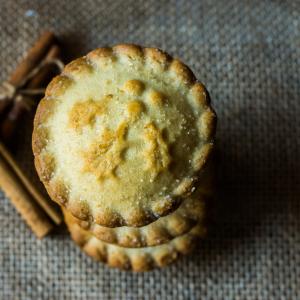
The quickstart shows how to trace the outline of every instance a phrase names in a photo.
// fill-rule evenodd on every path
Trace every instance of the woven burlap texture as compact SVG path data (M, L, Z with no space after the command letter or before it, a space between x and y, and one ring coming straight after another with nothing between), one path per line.
M37 240L22 220L7 198L1 193L0 202L0 299L218 299L300 299L300 210L299 205L300 179L300 81L299 77L300 63L300 1L200 1L196 0L164 1L121 1L83 1L79 0L27 1L0 1L0 79L4 80L29 47L44 29L53 29L62 40L67 56L78 56L96 47L124 42L132 42L161 48L180 58L191 66L197 77L207 85L219 118L218 131L219 161L219 197L215 226L209 238L200 244L196 253L165 269L139 274L134 274L111 269L92 261L75 246L65 229L61 230L42 240ZM37 181L32 165L32 156L30 148L31 121L28 117L18 133L18 147L15 154L25 170Z

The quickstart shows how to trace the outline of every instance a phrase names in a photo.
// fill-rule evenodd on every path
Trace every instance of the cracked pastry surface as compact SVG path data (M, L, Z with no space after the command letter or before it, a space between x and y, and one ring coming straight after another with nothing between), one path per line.
M81 228L76 222L71 214L64 209L63 210L66 224L70 232L72 238L81 248L85 253L95 259L95 260L103 262L110 266L125 270L131 270L139 272L144 271L148 271L154 268L163 267L173 262L180 257L180 255L190 253L194 248L198 239L206 234L201 225L195 225L190 231L183 235L178 237L167 243L158 246L139 248L128 248L110 244L99 240L88 231Z
M99 48L67 65L61 75L54 78L47 88L45 97L39 104L35 118L33 136L33 150L38 173L52 199L69 210L77 218L108 227L125 226L143 226L171 212L189 195L206 163L214 146L214 134L216 118L209 102L209 96L204 86L196 80L192 72L182 63L157 49L122 44L111 48Z

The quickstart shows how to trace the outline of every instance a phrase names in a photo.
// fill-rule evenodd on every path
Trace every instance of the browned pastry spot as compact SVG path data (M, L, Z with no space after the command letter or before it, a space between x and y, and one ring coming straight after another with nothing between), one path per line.
M56 199L56 203L57 201L60 205L64 205L68 201L69 195L69 189L62 180L56 180L58 179L51 181L51 184L48 184L47 187L47 191L52 199Z
M82 57L73 61L66 65L63 71L63 74L70 76L76 80L77 80L83 77L92 73L93 73L94 69L87 57Z
M131 44L121 44L113 47L113 52L119 55L125 56L134 61L135 60L144 58L143 57L143 55L142 48L139 46Z
M197 170L199 170L205 166L209 160L210 156L212 153L214 145L213 143L207 143L197 152L195 153L194 160L194 165L195 165Z
M144 154L147 164L145 169L150 171L153 179L161 172L167 169L171 161L171 158L168 149L168 145L164 140L161 133L157 127L151 122L146 125L144 131L144 137L147 144L147 148L144 152Z
M144 105L141 101L137 100L133 100L129 102L127 106L128 116L129 114L129 119L133 122L135 122L141 115L141 114L144 110Z
M37 109L34 122L35 122L35 126L39 126L45 123L52 114L56 104L57 99L56 101L54 98L50 98L44 97L39 103L39 105Z
M35 158L35 166L38 171L38 173L43 182L49 182L53 176L54 175L55 167L55 160L52 154L48 153L43 153Z
M82 102L75 103L71 110L69 114L69 126L74 129L78 132L81 132L83 127L87 125L92 126L94 125L97 116L101 115L107 110L107 106L113 97L112 95L105 95L100 101L96 101L92 99L87 100Z
M165 100L165 96L160 92L155 90L151 90L148 96L148 99L149 103L155 106L162 106L164 104Z
M112 244L116 244L117 242L118 241L116 236L111 228L104 227L100 226L95 226L95 228L93 234L100 239L100 240L105 241ZM84 228L83 226L80 227ZM86 229L88 229L87 227Z
M207 109L201 116L199 121L201 130L200 131L201 137L206 140L209 140L210 137L214 136L216 129L216 114L214 113L212 109Z
M109 57L113 56L113 52L111 48L99 48L97 49L96 49L87 54L87 57L90 59L96 59L94 60L101 58L111 58Z
M171 211L175 209L177 204L174 200L170 195L168 195L166 196L161 198L160 201L156 202L153 203L151 208L154 213L158 216L160 217L168 214L164 212L166 212Z
M66 91L74 82L73 80L65 75L60 75L55 77L54 77L47 87L45 94L46 97L50 96L53 97L59 97L63 95Z
M144 48L144 51L146 59L148 58L151 63L160 68L163 70L167 68L172 59L168 54L159 49L153 48Z
M124 224L123 218L117 214L117 213L112 210L108 208L104 208L102 209L97 211L97 212L94 217L94 222L98 224L105 224L106 227L111 228L109 227L123 226Z
M77 199L79 200L76 201L68 202L67 207L68 211L74 216L78 216L79 219L84 220L88 220L90 211L89 212L89 207L86 201Z
M202 107L208 105L209 103L209 98L207 94L207 92L203 84L198 82L194 84L191 89L191 93L193 97L193 99L197 102L198 106Z
M32 146L33 152L37 155L39 155L44 148L46 147L49 137L49 132L47 128L39 126L36 129L33 133L32 142Z
M140 96L143 92L145 88L145 86L143 82L139 80L133 79L125 82L122 88L122 90L130 95L135 96Z
M180 61L176 59L174 59L169 67L171 71L175 72L176 75L186 84L190 85L194 83L196 79L194 75L190 69L184 64Z
M108 178L115 178L114 172L119 165L122 161L122 152L126 149L127 145L125 138L126 136L128 124L124 122L118 126L117 131L113 131L110 129L105 129L98 141L93 142L90 146L88 150L83 152L82 154L84 161L84 165L83 172L91 172L101 181Z

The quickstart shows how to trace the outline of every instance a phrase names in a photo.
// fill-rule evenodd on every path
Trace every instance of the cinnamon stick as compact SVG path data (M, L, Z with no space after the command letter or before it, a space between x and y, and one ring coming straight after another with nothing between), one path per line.
M14 85L18 85L31 70L45 57L46 53L50 47L54 42L55 38L54 33L47 31L46 33L45 31L34 45L28 52L26 56L16 69L11 75L9 79L9 82Z
M48 31L42 34L42 35L32 48L31 48L26 56L17 67L11 75L7 81L14 86L19 86L22 82L22 81L34 68L42 59L45 55L49 48L54 42L55 38L54 34ZM4 111L11 102L9 99L3 99L0 103L0 114Z
M8 143L13 136L15 130L19 119L28 108L32 101L30 97L23 96L22 100L15 103L2 122L0 129L1 138ZM27 88L33 89L40 88L47 79L49 80L49 76L50 76L53 69L53 65L45 65L29 83L28 82ZM59 58L60 54L60 48L56 45L52 45L48 52L47 56L46 56L45 60L50 60L54 59Z
M53 65L46 65L45 67L40 70L34 78L32 78L27 87L32 89L33 88L38 88L42 86L46 83L51 79L50 76L54 74L52 74L54 68ZM53 59L60 59L61 57L61 50L59 46L55 44L53 45L52 45L47 54L45 60L49 61Z
M52 204L53 203L49 203L49 200L45 199L42 195L37 189L30 181L18 165L14 158L13 158L4 145L0 142L0 154L2 157L10 167L15 173L21 182L24 186L37 202L43 209L48 216L53 220L55 224L59 225L62 221L62 217L60 213ZM23 202L27 201L26 200L25 198Z
M6 163L4 158L0 154L0 185L3 190L13 203L17 210L22 216L35 234L36 234L38 238L42 238L54 228L51 222L50 222L45 214L31 198L24 188L7 163Z
M27 189L36 201L44 210L53 221L54 223L59 224L63 221L61 215L57 210L54 203L49 202L49 200L45 199L37 189L30 181L20 168L17 163L11 155L6 149L4 145L0 143L0 153L15 173L15 174ZM11 139L15 130L18 121L25 110L27 109L26 102L31 100L30 98L24 96L22 101L15 102L11 110L1 124L1 128L0 132L3 139L7 142ZM47 78L51 72L50 65L46 65L28 84L28 88L38 88ZM58 58L60 53L60 48L56 45L52 45L45 59L51 59ZM41 44L45 45L44 41L37 44ZM45 41L46 38L41 39ZM33 53L36 51L30 51ZM40 49L40 45L38 48Z

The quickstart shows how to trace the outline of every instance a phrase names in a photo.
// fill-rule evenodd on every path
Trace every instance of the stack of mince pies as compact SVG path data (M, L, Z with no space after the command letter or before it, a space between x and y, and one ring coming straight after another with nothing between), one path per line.
M86 254L113 267L142 271L164 266L176 260L180 255L189 253L197 244L198 239L204 237L207 231L207 211L213 196L214 186L214 168L212 158L214 143L216 116L210 105L209 96L203 84L198 81L188 67L159 49L122 44L109 48L99 48L68 64L60 75L54 78L48 86L36 112L32 142L36 169L52 200L61 206L67 226L73 239Z

